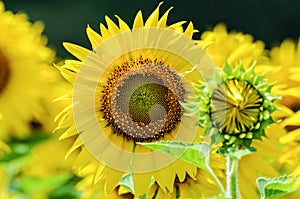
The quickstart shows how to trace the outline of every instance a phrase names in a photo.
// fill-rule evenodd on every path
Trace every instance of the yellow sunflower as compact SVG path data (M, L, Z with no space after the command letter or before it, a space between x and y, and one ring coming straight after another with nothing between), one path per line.
M104 185L105 193L110 193L118 184L123 175L129 172L133 173L133 177L136 197L143 194L148 190L152 175L163 192L172 192L176 175L181 182L188 176L194 178L197 172L197 168L184 162L145 148L135 142L149 142L159 140L176 140L191 142L198 132L198 128L194 125L198 118L186 117L179 102L185 100L186 92L192 96L193 92L189 82L201 78L201 72L193 69L199 65L203 72L212 65L204 50L200 47L201 42L196 42L191 39L194 32L193 24L189 23L186 29L182 28L183 21L167 26L167 20L170 9L159 18L159 10L160 4L144 23L141 10L136 15L132 30L119 16L117 26L109 17L105 16L107 27L100 23L100 35L87 26L87 34L92 46L92 51L71 43L64 43L64 47L79 60L66 60L65 65L58 67L64 77L73 84L73 92L60 98L70 104L57 116L58 125L57 129L68 128L60 139L73 138L74 142L66 156L77 150L79 154L73 165L80 175L85 175L83 171L86 167L91 167L93 171L90 183L96 183L105 178Z
M213 60L217 67L222 67L225 59L233 66L240 62L247 68L251 66L255 61L257 65L256 68L260 71L265 71L269 69L265 65L270 62L265 51L263 42L259 41L253 41L253 37L247 34L243 34L239 32L228 32L224 24L218 24L213 30L204 32L201 37L204 42L211 42L211 45L207 47L206 51ZM279 136L284 135L284 129L276 124L272 124L270 128L265 129L268 139L263 138L262 141L253 140L253 146L257 148L257 152L243 157L239 162L239 188L243 198L258 198L256 182L256 178L261 175L262 176L274 177L279 175L272 163L272 161L276 160L280 152L280 144L278 140Z
M44 28L42 23L38 22L32 23L27 20L27 15L20 13L14 14L10 11L5 11L3 2L0 2L0 25L1 29L0 36L0 133L1 131L0 138L4 140L13 137L25 137L29 132L29 122L41 113L42 107L39 100L45 91L45 83L39 75L41 67L52 64L54 54L52 50L46 47L47 39L43 36L41 34Z
M299 95L300 89L300 83L299 79L300 71L300 40L297 42L292 41L294 40L286 39L278 46L272 48L270 54L272 66L271 74L269 78L278 81L277 92L283 97L278 103L280 110L276 115L276 117L283 121L279 124L287 131L280 138L280 142L284 145L284 149L279 159L280 167L284 172L293 174L299 177L300 173L300 127L300 99ZM300 186L300 179L298 179L295 185ZM294 197L296 198L300 196L299 195Z
M234 66L241 61L246 68L250 67L255 60L259 63L263 63L267 62L268 64L268 59L264 50L264 43L261 41L255 41L251 35L233 31L232 32L228 32L225 25L220 23L215 26L212 31L206 31L201 34L201 39L212 44L206 50L211 58L212 58L215 64L220 67L224 65L225 58L230 65Z

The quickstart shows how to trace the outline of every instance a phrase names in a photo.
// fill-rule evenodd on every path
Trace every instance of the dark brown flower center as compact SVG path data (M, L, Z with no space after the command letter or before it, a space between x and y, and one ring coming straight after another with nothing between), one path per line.
M0 94L2 93L8 84L11 73L11 72L10 66L8 60L4 54L0 51Z
M108 125L112 127L113 131L135 141L146 141L156 140L163 136L167 133L171 133L175 129L177 124L181 121L182 109L178 101L183 101L185 91L178 75L168 67L161 62L156 60L145 59L141 57L139 60L127 62L116 68L112 74L108 79L106 85L104 86L103 93L101 100L101 111Z

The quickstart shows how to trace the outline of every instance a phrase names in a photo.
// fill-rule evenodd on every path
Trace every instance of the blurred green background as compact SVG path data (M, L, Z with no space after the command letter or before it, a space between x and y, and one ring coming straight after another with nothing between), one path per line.
M181 20L189 20L193 21L196 27L201 32L194 37L199 37L204 30L210 29L219 22L225 22L229 30L235 30L250 34L254 36L255 40L263 40L268 48L280 42L285 38L299 39L300 33L300 0L250 0L246 1L240 0L165 0L161 10L166 11L170 6L174 6L173 10L170 14L169 24ZM5 0L6 8L16 12L26 12L29 16L31 21L42 20L46 26L45 33L49 40L50 46L56 50L58 56L62 58L71 57L69 53L65 51L62 45L63 40L79 44L86 47L90 47L85 31L87 23L98 32L99 23L104 21L105 14L115 20L114 15L117 14L126 22L131 25L138 10L142 9L145 19L151 13L161 0L59 0Z

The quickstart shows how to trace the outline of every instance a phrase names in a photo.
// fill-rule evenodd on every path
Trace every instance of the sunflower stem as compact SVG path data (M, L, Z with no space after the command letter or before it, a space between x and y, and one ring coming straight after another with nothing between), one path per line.
M226 177L227 185L226 198L233 199L237 199L238 197L238 158L234 156L228 154L226 157Z
M224 195L225 195L226 192L222 184L213 171L209 165L207 165L207 171L211 176L216 183L220 190L221 190L223 196Z

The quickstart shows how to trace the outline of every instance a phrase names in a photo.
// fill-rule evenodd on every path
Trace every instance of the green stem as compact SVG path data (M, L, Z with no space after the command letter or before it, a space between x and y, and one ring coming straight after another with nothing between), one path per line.
M227 188L226 197L232 199L237 199L238 197L238 158L234 156L228 155L226 158L226 174Z
M221 190L223 196L224 195L225 195L226 192L222 184L219 179L218 179L209 165L206 166L207 170L207 171L211 176L216 183L220 190Z

